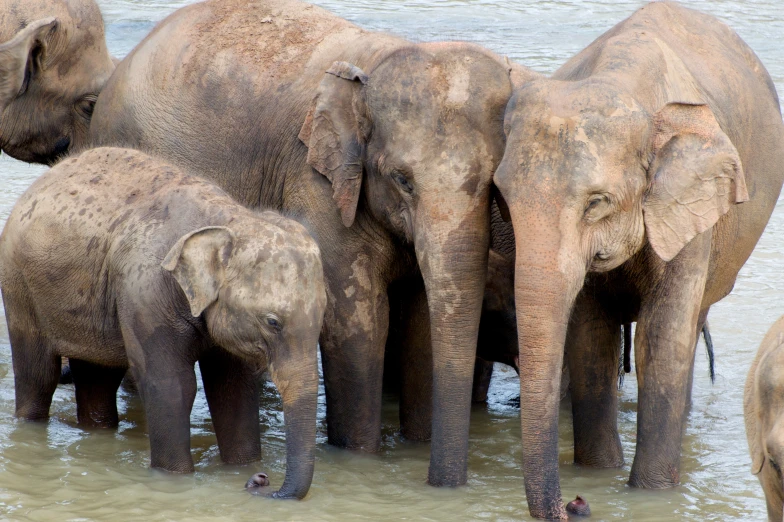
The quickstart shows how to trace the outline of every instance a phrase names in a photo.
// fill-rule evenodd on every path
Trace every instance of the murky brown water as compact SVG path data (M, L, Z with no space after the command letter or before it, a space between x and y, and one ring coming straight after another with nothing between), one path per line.
M282 415L274 389L264 391L263 463L239 468L221 465L204 395L199 392L192 416L192 444L198 471L191 476L172 476L150 470L148 442L138 399L121 391L119 401L121 420L119 430L93 431L78 428L72 387L58 387L49 424L22 423L14 419L13 373L5 321L0 322L0 519L10 520L352 520L528 520L520 465L519 412L514 404L518 384L514 372L502 371L492 385L489 406L475 408L472 415L468 487L441 491L425 485L429 446L405 442L398 437L395 404L386 403L383 452L376 456L359 455L327 446L321 425L315 480L305 502L275 501L247 496L241 485L258 468L269 472L274 485L282 484L285 456ZM764 520L764 500L756 478L751 475L742 418L742 389L751 359L768 326L784 311L784 209L779 207L731 295L712 309L710 319L716 347L718 377L711 386L703 350L697 358L692 412L683 449L683 486L667 491L639 491L625 486L630 465L618 470L583 470L572 465L571 428L568 414L561 417L561 473L564 496L581 494L591 502L595 520ZM414 40L459 39L475 41L547 74L607 29L642 5L643 1L534 0L320 0L316 3L367 28L392 32ZM729 23L758 53L784 95L784 5L778 0L692 0L684 3L715 15ZM189 0L101 0L111 51L123 57L162 17ZM0 225L18 196L42 170L0 156ZM621 436L629 465L633 457L636 413L636 381L630 375L621 396Z

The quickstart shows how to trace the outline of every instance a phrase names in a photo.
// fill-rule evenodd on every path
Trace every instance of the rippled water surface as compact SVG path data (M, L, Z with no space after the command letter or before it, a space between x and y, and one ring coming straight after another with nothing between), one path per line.
M397 433L396 406L390 399L385 406L383 448L378 456L364 456L326 446L323 422L323 396L316 473L312 489L304 502L278 501L249 497L241 487L248 476L259 468L268 471L274 486L282 484L285 456L282 413L274 388L265 389L263 403L263 463L241 467L221 465L204 395L200 391L192 416L192 444L198 471L190 476L172 476L150 470L148 441L138 398L121 390L119 398L121 422L118 430L85 430L77 426L73 387L59 386L48 424L22 423L13 418L14 397L10 350L5 323L0 323L0 520L260 520L528 520L522 473L516 375L502 368L493 384L489 405L474 408L472 415L468 487L442 491L425 485L429 446L404 442ZM784 208L778 208L749 262L740 273L733 293L711 309L710 321L717 354L717 380L711 386L704 351L698 352L692 410L683 447L682 486L668 491L637 491L625 486L634 449L637 385L630 375L621 395L621 435L628 465L618 470L579 469L572 464L571 425L565 408L561 420L561 479L565 497L581 494L591 502L595 520L764 520L764 501L758 482L751 474L742 418L742 390L749 364L768 326L784 311ZM459 39L477 42L547 74L644 3L640 1L413 0L320 0L316 3L369 29L392 32L416 41ZM757 52L772 75L780 93L784 93L784 6L779 1L693 0L685 4L713 14L730 24ZM107 36L112 54L122 57L162 18L189 0L99 0L107 25ZM14 202L43 168L22 164L0 156L0 225L4 222Z

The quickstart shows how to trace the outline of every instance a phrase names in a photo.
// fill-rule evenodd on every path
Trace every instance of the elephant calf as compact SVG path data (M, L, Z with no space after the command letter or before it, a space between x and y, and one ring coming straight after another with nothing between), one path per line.
M0 237L0 279L12 349L17 417L31 420L46 419L60 373L61 356L69 357L75 386L79 424L104 427L117 426L116 391L127 367L135 378L146 413L151 449L151 466L174 472L193 472L189 438L191 409L196 391L194 364L199 363L222 459L233 464L260 459L258 400L254 373L267 368L282 397L287 437L287 473L278 496L302 498L308 491L313 475L318 375L316 349L326 302L319 248L301 225L271 212L259 213L243 208L212 183L186 174L137 151L102 147L65 160L39 178L17 202Z
M744 412L746 431L752 462L751 472L758 476L766 497L768 519L772 522L781 522L784 510L784 490L781 467L784 466L784 395L781 390L784 385L784 317L781 317L769 330L762 342L756 357L751 366L746 382L744 396Z

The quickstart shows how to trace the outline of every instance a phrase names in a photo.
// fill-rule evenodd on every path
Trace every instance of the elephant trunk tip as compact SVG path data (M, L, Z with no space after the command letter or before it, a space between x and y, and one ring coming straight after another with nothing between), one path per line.
M567 504L566 507L567 512L571 515L582 516L590 516L591 512L590 507L586 500L579 495L577 495L575 500L572 501Z

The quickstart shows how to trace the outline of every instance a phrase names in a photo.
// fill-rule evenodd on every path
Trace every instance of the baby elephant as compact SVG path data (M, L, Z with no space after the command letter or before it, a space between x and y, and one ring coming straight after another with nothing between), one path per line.
M194 468L190 451L190 414L196 391L195 362L199 363L222 460L235 464L260 459L259 405L255 374L267 368L280 393L285 417L287 442L287 470L283 486L273 496L302 498L309 489L313 475L317 395L317 344L326 303L319 249L302 225L271 212L258 213L240 206L212 183L189 175L137 151L102 147L63 161L39 178L17 202L0 237L0 284L5 305L13 358L17 416L26 419L46 419L60 374L61 356L69 357L75 386L78 422L88 426L117 426L116 391L127 367L135 378L146 413L152 466L174 472L191 472Z
M751 366L745 386L744 399L744 412L746 431L752 462L752 473L757 475L765 494L769 521L781 522L784 511L784 483L782 479L782 466L784 466L784 315L769 330L761 344L756 357Z

